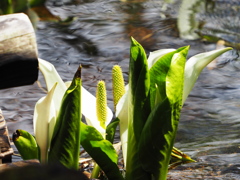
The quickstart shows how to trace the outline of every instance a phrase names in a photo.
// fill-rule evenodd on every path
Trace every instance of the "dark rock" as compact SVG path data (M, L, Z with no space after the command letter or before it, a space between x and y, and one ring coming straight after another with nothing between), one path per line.
M5 166L12 167L14 168L8 168L1 172L0 175L1 179L10 180L89 180L89 179L83 172L74 170L68 169L62 166L54 165L42 165L37 162L33 161L22 161L21 163L17 162L17 163L6 164ZM0 166L0 170L1 168L3 166ZM30 163L31 165L28 164Z

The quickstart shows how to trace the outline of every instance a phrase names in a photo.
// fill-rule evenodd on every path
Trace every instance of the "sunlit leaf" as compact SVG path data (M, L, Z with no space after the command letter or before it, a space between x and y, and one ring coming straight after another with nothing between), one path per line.
M171 52L175 51L175 49L160 49L162 50L158 50L151 52L150 53L148 59L148 68L150 69L162 56Z
M185 48L180 48L181 52L177 52L172 56L167 57L172 59L168 60L169 65L169 69L165 71L166 75L165 86L160 86L159 88L166 88L166 95L164 100L159 103L155 106L147 120L142 133L140 142L139 147L139 155L141 164L144 170L153 175L154 179L165 180L167 175L170 158L171 153L177 130L178 122L179 120L182 102L182 95L184 79L184 70L186 58L188 47L183 47Z
M127 157L126 176L126 180L130 180L134 179L136 180L144 179L148 180L150 175L144 172L141 165L140 166L139 158L138 143L145 123L150 112L150 101L148 95L149 95L150 81L148 69L148 64L145 52L141 45L137 41L132 38L132 42L130 50L130 54L129 77L129 92L128 99L129 97L128 123L128 142Z
M158 97L159 103L165 99L167 95L166 92L166 81L167 74L170 68L171 62L174 55L175 54L178 52L182 51L185 47L182 47L177 50L173 51L170 52L159 57L161 58L157 59L153 66L151 67L149 72L150 74L151 83L150 94L151 94L150 98L151 104L151 108L155 108L154 107L157 102L156 101L156 87L158 87Z
M119 170L117 165L118 161L118 156L112 144L107 140L103 139L102 135L97 131L94 127L86 125L83 122L81 125L81 144L83 147L88 153L96 162L105 173L109 180L123 180L123 178Z
M51 143L49 155L49 163L59 163L70 169L78 169L78 163L80 148L80 134L81 112L81 90L80 67L74 77L72 83L65 93L62 101L61 108L58 115Z

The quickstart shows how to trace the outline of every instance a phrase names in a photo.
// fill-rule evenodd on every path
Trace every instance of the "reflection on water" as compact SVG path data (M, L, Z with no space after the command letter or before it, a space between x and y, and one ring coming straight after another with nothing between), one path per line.
M95 88L98 80L105 80L107 86L109 106L113 109L111 90L111 69L113 65L118 64L122 66L125 80L127 83L128 71L129 50L130 42L129 37L133 36L142 43L147 52L164 48L176 48L187 45L192 45L189 54L191 56L197 53L212 50L216 48L215 44L201 42L200 40L192 41L188 41L180 39L176 28L176 19L180 1L169 4L162 0L142 1L127 1L109 0L105 1L83 0L76 0L72 3L64 1L55 1L51 0L46 4L53 14L64 18L72 16L77 18L72 22L63 24L54 22L39 22L38 27L36 31L40 58L46 59L55 65L64 81L71 80L74 73L80 62L83 67L82 74L83 84L91 93L95 94ZM217 63L228 62L225 66L217 67L212 70L205 69L199 79L195 87L186 102L183 109L175 146L179 148L200 162L180 166L170 172L172 179L179 179L179 176L185 176L193 179L200 178L204 179L216 177L216 179L237 177L240 157L239 152L240 100L240 81L239 66L237 51L232 51L220 57ZM9 131L12 132L18 129L24 129L32 133L32 119L34 106L37 100L45 94L35 83L34 85L5 90L1 90L0 106L8 123ZM43 79L40 75L39 82L44 83ZM182 169L185 169L182 173L177 172ZM217 15L214 21L219 21Z

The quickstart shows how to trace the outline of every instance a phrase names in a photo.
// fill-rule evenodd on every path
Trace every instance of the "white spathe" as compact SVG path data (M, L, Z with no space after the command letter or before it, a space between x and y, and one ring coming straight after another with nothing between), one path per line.
M40 148L41 154L41 162L47 162L47 155L49 148L53 132L55 126L56 120L57 115L60 109L61 102L68 85L69 85L69 81L65 84L57 72L54 66L50 63L44 60L39 58L39 68L43 75L46 83L48 92L46 96L38 100L35 106L34 115L34 131L37 142ZM105 134L106 130L101 127L96 114L96 98L89 92L83 87L81 89L82 113L85 117L87 121L88 125L95 127L101 134ZM107 111L108 112L107 116L106 127L112 119L113 114L110 108L108 106Z

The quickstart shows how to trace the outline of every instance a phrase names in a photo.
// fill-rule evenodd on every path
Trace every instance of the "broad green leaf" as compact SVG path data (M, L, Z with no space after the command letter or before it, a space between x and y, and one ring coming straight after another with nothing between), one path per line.
M155 108L154 107L157 102L156 101L156 87L158 87L158 98L159 102L158 103L162 101L166 98L166 77L169 70L172 59L174 55L175 54L182 51L185 47L183 47L174 51L168 52L170 53L165 54L155 61L154 65L151 67L149 72L150 74L151 83L150 87L150 94L151 108Z
M171 65L166 77L166 93L167 97L172 105L175 106L176 104L180 104L179 105L180 111L182 107L182 100L184 83L185 79L184 78L184 72L187 54L188 54L189 46L185 46L187 47L180 48L178 53L175 53L172 59Z
M52 136L54 125L55 127L56 116L55 112L56 113L54 105L52 102L52 99L54 91L57 85L57 83L56 83L45 97L43 97L39 100L38 101L35 106L33 121L35 138L40 149L41 157L40 161L43 163L47 163L47 157L48 151Z
M128 99L129 97L128 123L128 142L127 157L126 176L126 180L131 180L136 179L134 180L146 179L146 180L150 178L149 174L146 174L143 170L140 164L139 159L138 143L145 123L150 112L150 105L149 96L150 80L149 76L147 60L145 52L143 48L137 41L132 38L132 44L130 50L130 54L129 77L129 92Z
M177 129L182 103L182 95L184 80L184 69L186 60L186 56L188 51L188 47L183 47L177 52L172 56L167 57L171 58L170 63L171 63L165 77L166 78L164 87L166 88L166 94L165 99L156 106L151 113L145 125L142 133L140 142L139 147L139 155L141 160L141 164L144 170L153 175L154 179L165 180L167 175L169 163Z
M227 51L232 50L232 48L228 47L226 48L221 49L217 50L214 50L209 52L198 54L190 58L187 62L185 67L184 82L183 100L182 103L183 104L194 86L195 83L204 67L205 67L212 61L219 56Z
M160 49L162 50L158 50L151 52L150 53L148 59L148 68L150 69L163 55L167 54L176 50L177 49Z
M39 149L35 139L31 134L26 131L22 130L16 130L15 134L14 132L13 135L13 141L19 152L23 160L38 159L39 159Z
M111 122L110 122L106 129L106 139L110 141L112 144L114 141L114 140L116 129L119 124L120 120L117 118L116 118Z
M75 75L71 85L67 90L64 96L62 101L61 108L58 115L51 143L49 155L49 163L59 163L63 165L68 168L77 170L79 166L78 162L80 149L80 134L81 112L81 91L80 66Z
M151 113L143 130L141 138L139 145L139 155L141 164L144 170L145 171L153 175L155 180L165 180L167 175L169 160L170 162L171 149L173 145L173 141L175 137L175 131L177 128L177 124L175 118L172 117L172 109L170 103L167 98L164 100L155 107Z
M88 153L96 162L104 172L108 178L110 180L123 180L123 178L119 170L117 165L118 161L118 156L112 144L108 140L104 140L101 134L94 127L81 123L81 144L83 147Z

